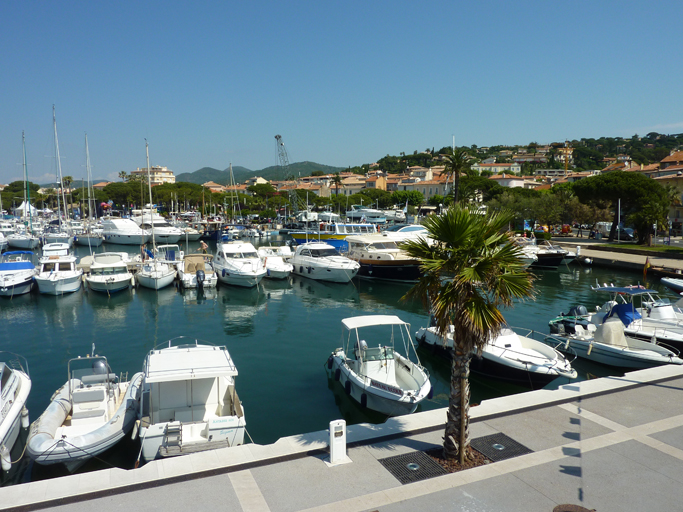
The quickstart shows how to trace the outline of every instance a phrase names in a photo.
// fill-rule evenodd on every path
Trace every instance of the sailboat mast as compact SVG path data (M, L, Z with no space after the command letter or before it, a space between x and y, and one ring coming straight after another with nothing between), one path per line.
M25 143L25 135L23 130L22 132L22 139L23 161L24 175L25 179L24 200L25 207L29 208L28 209L29 215L29 229L32 235L32 215L30 203L30 191L28 178L27 171L26 154Z
M62 225L61 214L60 195L62 200L61 202L64 206L64 216L65 222L68 217L66 201L64 194L64 189L63 185L61 164L58 141L55 109L55 105L53 105L53 124L54 128L55 148L55 153L58 170L60 190L60 194L58 196L58 215L60 230Z
M89 151L87 133L85 135L86 163L86 167L88 188L88 218L92 223L93 215L93 203L91 193L91 164L90 162Z
M145 138L146 144L147 173L150 203L150 221L152 228L152 244L155 252L156 252L153 214L152 215L153 205L151 183L151 175L150 170L149 157L148 144ZM144 222L144 207L142 212L143 224Z

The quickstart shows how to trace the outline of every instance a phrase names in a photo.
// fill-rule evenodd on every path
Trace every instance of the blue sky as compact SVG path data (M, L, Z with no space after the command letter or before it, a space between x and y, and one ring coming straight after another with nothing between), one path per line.
M84 135L87 131L94 177L116 179L119 172L145 166L145 138L149 140L151 164L166 166L178 174L206 166L223 169L231 163L255 170L277 164L274 134L282 134L292 162L305 160L341 167L373 162L386 155L451 145L476 145L543 143L584 137L683 132L682 2L530 1L321 1L183 2L175 1L67 2L6 0L0 3L0 184L22 178L21 131L25 130L29 179L43 184L55 177L52 107L55 103L63 175L85 177Z

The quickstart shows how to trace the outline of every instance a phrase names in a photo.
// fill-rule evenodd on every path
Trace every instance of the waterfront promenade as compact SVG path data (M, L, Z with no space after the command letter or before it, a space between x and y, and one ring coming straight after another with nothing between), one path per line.
M74 512L142 509L152 511L222 510L265 511L412 511L416 510L549 512L559 505L571 504L601 511L679 510L683 501L683 371L682 367L667 366L604 378L571 383L556 390L541 390L484 401L472 409L472 439L502 433L532 452L454 474L447 474L403 485L381 464L383 459L398 455L415 456L441 444L444 408L392 419L383 425L356 425L348 427L349 463L332 467L325 463L328 435L326 431L284 438L269 446L249 445L156 461L136 470L112 469L0 489L0 508L26 510L45 509Z

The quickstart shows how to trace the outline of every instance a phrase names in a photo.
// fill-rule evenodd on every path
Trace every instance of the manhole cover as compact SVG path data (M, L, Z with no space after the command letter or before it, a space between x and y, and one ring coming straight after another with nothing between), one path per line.
M379 461L392 475L398 479L400 483L405 484L447 474L447 473L441 466L425 453L420 451L379 459Z
M595 512L595 509L588 509L584 507L578 505L568 504L557 505L553 510L553 512Z
M494 434L475 439L471 441L471 446L478 451L493 461L499 461L534 452L506 435L501 433Z

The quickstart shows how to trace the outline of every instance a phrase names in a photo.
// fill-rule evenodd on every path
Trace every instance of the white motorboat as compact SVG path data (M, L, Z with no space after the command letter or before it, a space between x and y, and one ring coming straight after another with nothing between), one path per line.
M5 236L5 235L0 232L0 252L4 252L9 246L9 243Z
M21 427L28 428L29 424L28 412L25 406L31 389L31 380L29 376L28 365L26 359L19 355L7 352L0 352L0 463L3 471L8 471L12 465L11 450L17 440Z
M665 364L683 364L683 359L679 358L677 353L665 347L649 341L643 341L624 334L624 326L619 318L612 317L597 326L589 323L587 329L580 324L574 325L574 334L568 334L564 341L553 337L548 338L546 342L554 344L557 349L565 351L570 349L580 357L613 367L642 369Z
M330 244L319 242L309 242L296 247L295 253L289 260L293 267L293 273L305 277L317 280L342 283L347 283L351 281L359 271L360 267L359 263L346 257L342 256Z
M521 335L509 327L504 327L498 334L490 339L483 348L481 355L474 353L470 363L471 371L493 378L536 389L541 388L559 377L573 379L577 377L577 372L573 369L569 360L559 352L546 344L530 337L530 332L524 331L527 335ZM450 353L453 349L453 327L450 326L445 340L437 334L436 327L431 327L418 329L416 339L424 346Z
M183 221L177 221L171 225L181 230L182 232L181 240L192 241L198 241L202 235L201 232L193 228Z
M55 244L65 244L69 247L73 246L74 240L73 235L67 231L59 228L61 226L49 226L43 233L41 239L42 245Z
M259 256L254 246L250 242L232 241L228 242L219 243L217 253L213 263L216 272L220 281L227 284L245 287L256 287L267 273L265 263Z
M148 288L158 290L163 288L172 284L176 277L177 273L173 266L154 259L148 259L143 264L136 274L135 277L139 285Z
M381 234L371 234L369 235L353 236L347 237L349 248L347 256L360 264L359 277L404 282L415 282L421 277L420 265L422 261L410 257L406 252L399 248L395 241Z
M573 252L573 257L569 255L569 251L553 246L540 246L536 244L536 238L529 238L517 237L515 240L521 248L527 259L532 260L530 267L543 269L556 270L566 260L572 260L577 256ZM536 261L533 261L534 256Z
M279 247L258 247L258 254L261 259L262 258L265 264L266 272L265 278L276 279L284 279L288 278L293 270L292 264L287 261L292 255L291 248L288 246L281 246Z
M669 288L677 293L683 293L683 279L679 278L667 277L661 277L660 282Z
M421 238L425 240L430 241L427 228L418 224L396 224L382 231L382 235L398 243L403 241L420 239Z
M25 294L30 292L33 286L34 278L37 273L33 260L34 254L29 251L10 251L3 254L0 263L0 296L9 297Z
M32 460L43 465L64 463L70 471L74 471L89 459L114 446L132 427L136 419L143 373L136 373L130 381L122 374L120 378L112 372L105 357L94 355L71 359L68 364L67 381L53 394L50 404L40 417L32 424L27 442L27 451Z
M217 286L218 278L212 265L213 255L195 253L186 255L182 259L177 266L178 275L181 286L185 288L214 288Z
M562 313L549 322L551 334L565 335L574 333L575 325L579 324L586 329L592 322L596 327L609 318L619 318L624 325L626 336L675 348L679 352L683 351L683 312L678 305L672 305L669 300L660 298L657 291L649 289L639 285L635 286L619 287L613 285L595 286L593 291L610 293L609 300L591 312L581 305L572 307L566 315Z
M386 215L382 210L374 209L360 205L352 205L352 209L346 212L346 218L348 222L367 222L375 224L385 224L387 220Z
M69 253L69 245L64 243L55 243L43 245L43 255L39 260L39 272L34 278L40 293L52 295L61 295L79 290L82 282L83 270L76 267L76 257Z
M195 452L243 444L246 425L244 412L235 388L235 381L238 371L226 347L212 345L180 336L154 348L146 357L143 368L144 374L136 434L140 437L142 460L148 461L158 458L182 455Z
M98 247L103 244L104 239L103 235L99 233L86 229L81 233L74 236L74 241L76 245L84 246L89 247Z
M142 210L134 210L132 220L139 226L151 234L155 242L159 242L165 244L174 244L180 241L184 236L184 231L170 224L165 218L150 208L146 208Z
M140 246L148 242L151 236L150 232L140 228L133 220L111 217L102 219L103 235L106 243L129 245L136 245Z
M19 249L30 250L36 249L40 244L40 238L25 231L17 232L10 234L6 237L8 245L13 248Z
M127 289L135 282L132 274L128 268L128 264L122 253L114 252L106 252L93 254L89 273L85 278L89 288L94 291L109 293L120 291Z
M410 325L394 315L370 315L342 319L343 335L345 346L332 352L328 359L327 368L344 387L345 392L364 407L391 416L413 413L425 398L431 397L431 385L428 372L419 362L410 334ZM358 329L382 327L390 327L390 335L385 338L386 345L379 344L375 347L371 347L359 336ZM406 356L401 355L394 347L394 338L403 340ZM417 362L410 360L411 350Z
M184 258L184 251L176 244L166 244L164 245L156 246L154 253L154 257L159 261L171 265L176 269L178 265Z

